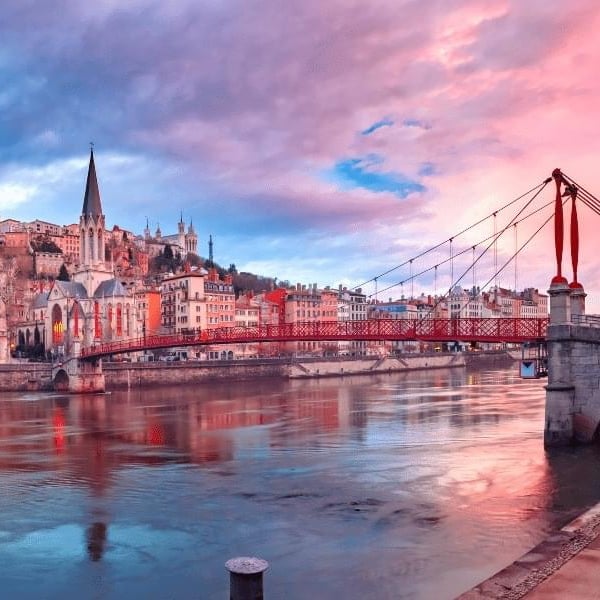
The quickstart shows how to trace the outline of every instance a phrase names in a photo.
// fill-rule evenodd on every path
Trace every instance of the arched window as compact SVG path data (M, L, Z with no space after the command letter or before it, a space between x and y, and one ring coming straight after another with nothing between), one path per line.
M101 329L100 308L99 303L95 300L94 307L94 337L98 339L101 338Z
M122 307L121 303L118 303L116 309L116 330L117 336L121 337L123 333L122 328Z
M131 334L130 327L130 305L126 303L125 319L126 335L128 338Z
M79 338L79 324L80 306L78 302L75 302L73 306L73 334L74 338Z
M59 305L55 304L52 309L52 341L53 345L59 345L63 343L64 339L64 328L62 316L62 311Z
M93 262L95 258L95 254L94 252L95 248L94 239L94 233L92 229L90 229L89 232L89 242L88 246L89 250L89 260Z
M109 330L112 330L113 314L113 308L111 303L109 303L107 309L107 325Z
M27 328L25 337L26 345L29 346L31 345L31 334L29 328L28 330Z
M104 253L103 250L103 233L100 229L98 232L97 245L97 257L99 261L104 261L105 259Z

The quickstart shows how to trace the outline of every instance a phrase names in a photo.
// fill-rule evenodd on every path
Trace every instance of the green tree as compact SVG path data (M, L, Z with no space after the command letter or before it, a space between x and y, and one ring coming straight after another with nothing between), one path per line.
M64 263L63 263L60 268L57 278L58 280L63 281L70 281L70 276Z

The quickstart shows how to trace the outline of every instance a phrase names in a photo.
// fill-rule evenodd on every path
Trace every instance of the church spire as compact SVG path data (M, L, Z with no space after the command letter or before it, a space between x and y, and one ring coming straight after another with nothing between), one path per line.
M102 215L102 210L99 189L97 179L92 145L91 151L85 191L82 214L86 216L98 217Z
M80 217L80 272L87 271L93 269L105 269L105 243L104 239L105 219L102 210L94 160L93 149L92 145L88 170L82 213Z

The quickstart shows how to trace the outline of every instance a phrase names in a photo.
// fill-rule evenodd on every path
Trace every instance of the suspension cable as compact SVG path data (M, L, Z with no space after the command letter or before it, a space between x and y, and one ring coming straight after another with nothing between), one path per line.
M513 255L507 259L503 265L484 285L481 289L485 289L510 263L514 259L516 263L518 254L524 250L524 249L540 232L551 220L554 216L554 210L550 215L542 224L527 240L520 248L516 249ZM568 200L568 199L563 200L563 207ZM517 291L515 287L515 292Z
M541 193L545 187L553 178L547 178L540 189L536 192L533 196L513 217L505 227L501 230L499 235L502 235L516 220L519 216L537 197ZM454 283L452 287L456 286L466 275L481 259L489 249L493 242L490 242L479 255L475 261L466 269L458 280Z
M437 268L449 262L451 263L451 271L453 259L462 256L471 250L471 247L468 247L433 266L432 266L413 274L412 278L417 278L435 269L437 274ZM521 223L538 213L549 206L554 204L554 199L529 213L517 222L515 223ZM510 227L510 223L501 231L495 235L491 235L478 241L476 245L481 245L495 237L499 237ZM378 291L385 292L399 285L402 286L410 280L408 278L392 284ZM371 294L369 298L374 297Z
M598 214L600 214L600 201L593 195L567 175L562 174L564 180L568 183L575 186L578 191L578 197L591 209Z
M553 179L550 177L509 202L489 215L472 224L450 238L443 241L418 254L409 260L415 260L441 247L448 241L452 244L452 239L463 234L484 222L495 214L504 210L528 195L537 190L540 191ZM410 262L407 260L368 280L351 289L356 289L375 281L375 278L380 278L404 266Z
M508 258L501 268L486 282L482 289L486 287L489 283L507 267L513 259L516 259L517 255L523 251L524 249L540 232L550 221L554 216L554 211L542 224L527 240L512 256ZM566 202L566 199L563 203L563 207Z
M474 268L477 263L489 249L493 242L490 242L473 263L470 267L465 270L461 276L452 284L447 293L440 297L434 304L429 314L433 315L436 307L446 298L450 295L452 288L456 286L464 278L471 268ZM544 182L542 186L526 204L516 213L508 224L500 231L499 235L503 235L513 222L519 222L515 220L535 199L543 190L548 183L553 179L548 177ZM553 214L552 214L543 225L542 227L552 218ZM425 314L421 319L421 321L425 319Z

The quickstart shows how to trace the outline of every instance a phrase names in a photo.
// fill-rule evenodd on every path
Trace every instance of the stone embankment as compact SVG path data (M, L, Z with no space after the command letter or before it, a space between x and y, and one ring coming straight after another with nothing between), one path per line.
M453 353L451 354L434 354L377 358L372 358L341 360L324 359L307 361L300 359L295 359L288 365L287 374L288 378L303 378L341 376L359 374L383 373L436 368L465 367L465 358L463 354Z
M46 363L13 362L8 364L0 364L0 391L48 391L52 390L51 365Z
M471 367L500 368L512 365L514 361L506 352L491 353L441 353L378 358L374 357L357 359L347 358L288 358L257 360L209 361L131 363L103 363L107 389L114 389L187 383L200 383L226 379L247 380L266 377L273 378L314 378L387 373L438 368ZM0 391L43 391L52 389L50 364L45 363L16 362L0 366Z

